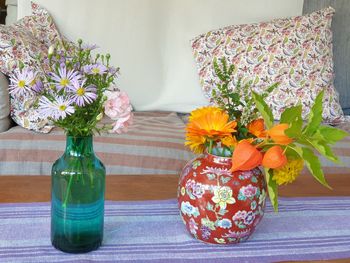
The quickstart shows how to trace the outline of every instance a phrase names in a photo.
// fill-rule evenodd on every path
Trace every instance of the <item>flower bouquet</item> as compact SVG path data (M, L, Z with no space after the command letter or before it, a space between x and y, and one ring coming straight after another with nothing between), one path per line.
M105 178L105 168L101 161L94 154L92 137L95 132L107 131L113 133L125 132L132 121L132 108L128 97L125 92L119 91L113 83L118 74L118 69L110 66L110 55L92 55L92 50L97 46L84 45L80 39L77 44L63 42L49 48L48 56L38 59L44 62L37 68L29 68L21 65L11 79L10 92L12 96L24 96L29 95L37 98L34 104L42 118L47 119L56 126L63 128L67 136L66 149L63 155L52 166L51 239L53 246L63 251L75 253L91 251L98 248L102 241L103 233ZM112 123L101 122L104 113L111 119Z
M63 128L68 135L75 136L86 136L91 135L95 132L106 131L118 133L125 131L132 121L132 109L129 99L125 92L119 91L113 83L120 70L110 65L110 54L92 56L92 50L96 48L96 45L84 45L80 39L76 45L69 42L63 42L50 47L47 57L39 57L37 67L26 67L21 63L10 79L10 86L9 91L12 96L25 96L34 95L38 99L34 104L42 118L47 118L56 126ZM102 125L100 128L97 124L101 121L104 113L115 122L111 125Z
M321 163L315 151L332 161L339 163L339 159L333 152L330 146L348 135L345 131L322 125L322 103L324 92L320 92L317 96L306 123L301 118L302 108L300 104L292 107L286 108L282 115L279 123L275 124L272 112L263 99L279 84L268 87L264 93L259 94L251 90L251 82L242 84L240 78L235 81L235 90L229 90L228 85L233 80L234 65L227 65L226 60L221 58L220 63L215 59L213 64L215 72L219 80L217 89L213 91L213 101L216 105L198 109L191 112L186 130L186 144L194 153L203 154L186 165L180 179L178 194L181 213L187 228L195 237L204 241L214 243L236 243L247 239L263 216L266 195L268 194L276 212L278 208L278 186L291 183L298 177L305 165L315 179L325 186L330 188L326 181L321 167Z

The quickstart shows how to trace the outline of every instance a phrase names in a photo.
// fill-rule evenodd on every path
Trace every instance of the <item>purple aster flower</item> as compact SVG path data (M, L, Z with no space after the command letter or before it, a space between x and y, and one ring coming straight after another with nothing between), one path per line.
M79 70L81 65L79 62L77 62L74 64L74 68L77 70Z
M27 68L26 68L21 71L17 70L16 70L14 75L10 78L9 93L13 95L17 95L20 96L32 91L31 87L33 82L35 81L36 75L35 73Z
M111 67L110 66L108 70L109 72L109 73L113 75L118 74L119 74L119 68L116 68L112 66Z
M38 93L42 91L44 87L43 83L41 82L43 81L37 80L36 80L31 87L34 92Z
M108 69L107 67L100 63L95 63L97 64L88 65L84 66L83 71L88 74L97 75L97 74L101 75L105 74Z
M89 104L93 102L97 97L96 92L96 88L94 85L90 85L86 87L84 87L84 85L86 81L86 79L85 79L81 81L77 80L73 80L72 82L72 86L68 92L72 93L71 100L73 102L77 105L81 107L85 106L85 103Z
M74 80L78 80L82 77L81 76L78 71L72 70L67 71L66 67L65 65L61 65L61 66L58 70L58 74L52 73L51 74L52 79L56 82L56 86L58 90L70 88L72 87L72 81Z
M65 119L68 115L70 115L74 113L74 108L71 104L71 100L66 100L62 97L56 97L54 101L50 101L48 98L44 96L40 98L39 104L39 108L40 114L44 117L49 117L55 120L61 119Z
M87 50L91 50L89 51L96 49L100 47L95 44L84 43L83 45L82 43L82 49Z

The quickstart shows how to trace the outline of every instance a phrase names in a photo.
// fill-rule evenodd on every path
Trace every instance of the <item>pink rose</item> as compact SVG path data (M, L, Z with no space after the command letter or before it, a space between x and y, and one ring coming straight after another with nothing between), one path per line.
M121 91L106 91L105 94L107 97L107 99L104 105L105 110L105 114L113 120L117 120L120 118L124 118L129 116L132 109L131 104L130 106L130 101L126 93Z
M129 98L126 93L118 90L116 91L106 91L104 95L108 97L104 105L104 111L106 115L114 121L112 129L108 132L113 133L117 133L119 134L127 131L128 127L132 124L133 119L132 108Z
M118 119L113 125L112 131L111 129L109 132L110 133L117 133L119 134L128 132L127 131L129 126L132 125L133 120L133 116L132 112L129 112L128 116L123 117Z

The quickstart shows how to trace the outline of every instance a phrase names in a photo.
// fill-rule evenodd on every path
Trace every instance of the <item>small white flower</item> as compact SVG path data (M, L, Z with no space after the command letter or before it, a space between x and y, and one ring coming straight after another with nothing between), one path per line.
M48 50L48 55L52 55L54 53L54 49L55 49L53 45L51 45Z

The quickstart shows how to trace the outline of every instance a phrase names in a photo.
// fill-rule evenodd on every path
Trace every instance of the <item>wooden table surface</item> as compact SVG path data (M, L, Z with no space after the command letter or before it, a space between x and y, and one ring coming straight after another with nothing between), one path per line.
M178 175L108 175L106 178L106 200L155 200L176 198L177 185L178 181ZM0 176L0 203L33 202L45 202L50 201L50 188L51 180L50 176ZM306 175L302 175L297 179L295 183L280 188L279 195L284 197L341 196L350 196L350 175L336 175L328 176L327 180L333 189L333 191L323 187L310 176ZM350 259L342 259L344 260L312 261L317 262L349 263Z

